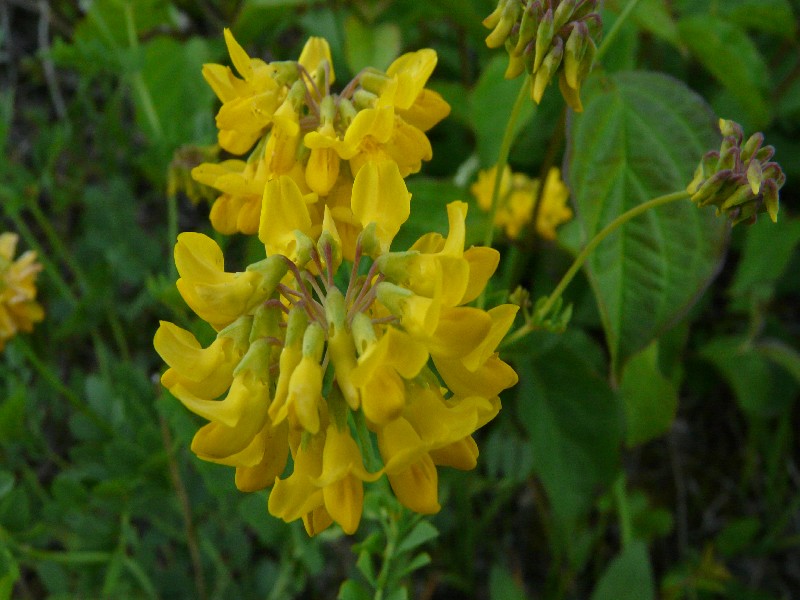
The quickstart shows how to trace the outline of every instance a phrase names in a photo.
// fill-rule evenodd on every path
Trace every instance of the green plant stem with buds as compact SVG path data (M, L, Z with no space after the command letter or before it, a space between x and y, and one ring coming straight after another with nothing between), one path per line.
M576 257L572 264L544 303L537 311L531 322L525 324L504 340L502 346L506 347L512 344L537 328L535 324L545 318L558 300L566 288L591 254L600 243L624 224L648 210L677 201L689 199L691 195L684 191L678 191L655 198L634 207L617 217L596 234Z
M618 34L622 26L630 15L640 0L630 0L623 9L611 28L604 38L595 56L594 62L597 63L608 50Z

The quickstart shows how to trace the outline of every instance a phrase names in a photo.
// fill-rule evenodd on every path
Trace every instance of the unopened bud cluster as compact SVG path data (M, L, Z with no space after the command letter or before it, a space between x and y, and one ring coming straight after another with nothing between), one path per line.
M595 11L598 0L500 0L494 12L484 19L483 25L493 30L485 40L489 48L497 48L504 44L509 55L509 64L505 74L506 79L515 78L524 71L531 74L531 97L538 105L548 84L558 75L561 93L569 106L577 112L583 111L579 95L581 85L591 69L597 48L593 38L599 35L602 25L599 14Z
M745 141L742 127L733 121L720 119L719 125L723 140L719 151L710 151L704 155L687 190L692 200L700 206L715 205L718 215L725 213L732 221L733 225L743 221L754 223L758 214L766 212L775 223L779 208L779 191L785 182L785 177L778 163L771 161L775 151L772 146L762 146L765 137L758 131Z

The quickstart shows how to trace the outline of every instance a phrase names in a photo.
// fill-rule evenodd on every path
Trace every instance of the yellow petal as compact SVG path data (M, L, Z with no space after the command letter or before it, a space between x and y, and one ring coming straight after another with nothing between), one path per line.
M393 368L380 364L373 373L373 377L360 386L361 405L365 416L369 421L377 426L384 425L400 416L405 405L405 388L402 380Z
M192 443L192 450L201 458L212 460L224 459L240 452L249 446L267 421L268 394L266 388L259 389L252 388L251 393L243 396L241 400L244 404L240 409L243 414L235 427L229 427L218 422L212 422L200 429L194 437Z
M312 537L327 529L333 522L331 517L324 506L318 506L312 511L302 516L305 529L308 535Z
M486 398L492 398L503 390L511 387L517 383L518 377L514 369L504 362L495 354L487 359L479 368L473 371L468 370L460 359L447 359L433 356L434 363L446 386L457 395L466 396L476 395Z
M397 78L398 85L394 100L395 105L401 109L408 109L414 102L426 83L437 63L437 56L434 50L427 48L413 52L407 53L397 58L389 67L386 72L388 76Z
M288 478L276 480L268 501L268 509L271 514L288 522L295 520L304 516L323 505L324 501L321 489L311 481L319 476L322 468L322 452L324 445L324 435L313 437L307 445L299 447L294 462L294 471Z
M251 59L244 49L240 46L231 33L230 29L224 28L224 36L231 59L235 67L241 76L246 80L253 78L253 69L251 65Z
M308 432L315 434L319 432L320 426L319 406L321 399L323 372L320 364L311 356L303 356L297 366L292 373L289 383L287 403L288 413Z
M215 241L203 234L192 232L184 232L178 235L177 242L174 251L174 257L177 269L180 276L187 279L209 282L222 282L230 280L230 276L224 272L224 259L222 251Z
M306 43L302 51L298 61L310 74L314 73L325 60L330 67L329 83L333 83L335 78L332 59L329 45L326 39L319 37L310 37Z
M519 309L519 306L509 304L501 305L489 310L488 313L491 319L491 329L478 346L467 356L463 358L463 363L466 368L470 370L475 370L485 363L495 350L512 325Z
M468 307L446 307L442 309L436 329L428 341L428 346L432 356L438 356L448 358L464 357L475 350L485 339L491 328L492 320L489 314L480 309Z
M442 97L439 93L424 88L418 95L413 104L406 110L397 110L398 113L404 121L424 132L429 130L439 122L449 115L450 111L450 106Z
M401 417L380 428L377 432L379 450L384 463L384 473L389 474L401 472L420 460L427 455L428 447L407 420Z
M323 488L323 498L325 507L331 518L341 526L343 531L349 535L354 534L359 525L363 509L363 484L358 478L349 475Z
M294 231L299 230L307 235L310 231L312 222L308 208L299 188L293 179L286 175L282 175L278 178L270 181L265 186L259 231L259 238L266 247L267 255L280 254L292 257L296 244Z
M383 252L388 252L392 240L409 216L411 195L407 189L396 164L388 160L377 164L367 163L357 174L354 181L352 193L352 211L363 227L372 222L376 223L376 233Z
M272 485L277 477L281 475L287 463L289 451L288 438L288 429L286 425L274 427L269 422L262 430L259 435L264 446L264 450L260 461L256 465L247 467L236 467L235 483L238 490L245 492L250 492L260 490Z
M368 135L374 143L385 144L390 139L394 128L394 109L390 106L375 108L360 110L347 128L342 145L337 149L342 159L349 160L359 152L362 143Z
M430 455L435 465L451 467L461 470L473 470L477 465L477 458L479 454L478 446L470 435L464 438L447 446L431 451Z
M202 68L202 75L219 99L224 103L232 100L240 95L240 89L237 83L242 83L235 76L229 67L217 64L204 64Z
M469 277L465 292L459 304L465 304L472 301L480 295L491 277L496 270L499 263L500 255L498 251L493 248L480 246L476 246L468 249L464 252L463 257L469 265Z
M310 189L322 196L327 195L335 183L338 177L340 165L340 159L335 150L328 148L311 149L305 171L305 179Z

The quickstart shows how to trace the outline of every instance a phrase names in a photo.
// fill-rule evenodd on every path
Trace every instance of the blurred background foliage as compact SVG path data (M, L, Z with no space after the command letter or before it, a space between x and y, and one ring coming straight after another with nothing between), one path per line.
M800 592L800 472L798 444L800 372L800 221L796 215L800 168L800 50L797 0L641 0L586 86L583 115L567 115L561 97L551 89L538 109L526 108L510 157L513 168L536 177L562 165L578 215L553 244L533 237L498 241L504 259L488 299L500 301L519 284L538 296L548 293L607 209L620 209L637 194L615 197L613 168L644 181L637 201L683 187L701 153L718 145L712 126L715 114L764 132L788 178L777 226L764 219L729 233L705 212L655 213L642 230L631 227L600 251L566 293L575 313L565 334L535 332L506 350L522 381L505 395L501 416L477 434L481 455L477 472L447 472L440 481L443 512L396 534L402 539L391 598L583 599L720 598L763 600L796 598ZM432 46L440 59L431 85L452 104L452 115L430 133L435 158L407 183L414 195L412 215L397 245L433 227L446 231L444 204L457 198L471 201L469 239L480 240L487 223L467 191L476 169L492 166L520 81L504 82L505 54L486 49L481 21L494 7L490 0L303 1L297 0L8 0L0 3L0 191L4 230L15 230L46 266L38 285L47 316L34 333L9 343L0 364L0 598L362 598L384 550L381 536L395 507L368 496L365 522L353 540L336 529L310 540L297 522L287 525L266 513L266 493L239 494L228 469L199 461L187 449L198 422L157 384L162 366L151 345L158 318L169 319L206 337L177 294L170 251L177 231L208 231L208 203L168 194L168 179L184 181L197 150L215 142L215 99L199 73L203 62L228 63L221 32L228 25L250 54L270 60L295 58L309 34L329 40L339 82L347 81L366 65L384 68L401 52ZM234 269L258 256L257 241L216 236ZM674 241L669 253L635 246L649 230ZM610 0L603 5L604 30L608 32L626 2ZM672 274L654 288L636 273L641 265ZM698 258L685 272L673 266ZM620 266L608 281L607 264Z

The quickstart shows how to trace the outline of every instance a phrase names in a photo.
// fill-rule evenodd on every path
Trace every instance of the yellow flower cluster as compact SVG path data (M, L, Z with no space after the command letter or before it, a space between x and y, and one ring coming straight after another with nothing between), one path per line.
M36 256L34 252L29 250L14 261L18 239L17 234L7 232L0 234L0 351L4 348L6 342L15 336L19 331L30 332L35 324L44 318L44 310L35 300L37 292L35 285L36 276L42 268L41 264L35 262Z
M247 55L228 30L224 32L231 59L240 77L225 65L205 64L203 75L223 104L216 117L219 146L233 155L249 154L246 160L235 159L203 164L192 170L193 178L222 192L210 211L212 226L221 233L256 233L263 219L271 218L270 207L274 202L268 182L285 175L293 181L308 208L312 226L319 232L327 206L342 236L344 257L353 260L355 239L361 229L348 204L357 174L367 162L394 161L403 177L420 170L422 161L432 158L432 150L425 132L449 114L450 108L440 95L424 87L438 60L434 50L425 49L400 56L385 72L365 68L337 94L330 91L335 79L328 42L321 38L310 38L297 61L267 63Z
M264 181L251 189L264 197L244 230L258 233L267 257L239 272L226 272L222 251L214 241L201 233L181 233L175 249L179 291L191 309L217 331L216 339L205 349L190 332L163 321L154 338L155 349L169 366L161 383L191 411L209 421L195 435L191 448L200 458L236 468L236 487L246 492L271 487L268 511L287 522L302 519L310 536L337 522L347 534L357 530L363 509L363 485L385 476L399 501L417 513L439 511L437 466L474 469L479 451L471 435L500 410L499 393L517 383L517 373L497 356L496 348L514 321L518 307L506 304L487 311L465 305L479 296L499 263L499 252L487 247L464 248L467 203L448 204L449 234L426 233L406 251L391 252L391 242L410 213L410 196L403 178L431 153L423 132L446 113L441 98L422 89L436 60L433 51L424 50L401 57L384 73L367 70L338 98L326 94L332 76L326 42L312 38L298 63L268 65L247 57L226 34L233 59L244 81L215 65L205 71L224 103L218 118L221 144L238 151L257 141L257 170ZM288 111L311 129L302 140L307 157L279 172L271 162L281 134L279 115ZM271 95L287 73L301 73L299 104L292 104L294 82L281 101ZM245 113L263 118L245 128Z
M497 208L495 214L495 226L504 227L509 238L516 239L522 230L533 218L535 205L539 196L541 205L536 212L536 231L544 239L552 240L556 239L556 227L570 220L573 214L567 203L569 196L569 189L561 179L559 168L551 168L544 183L544 189L540 192L540 181L519 173L514 173L506 166L500 186ZM491 208L492 197L496 176L496 167L479 172L477 181L470 188L481 209L488 212Z

